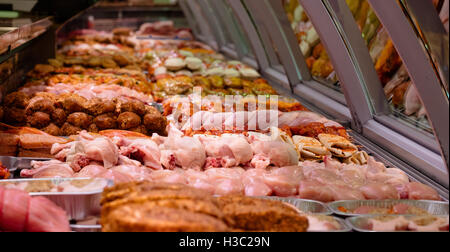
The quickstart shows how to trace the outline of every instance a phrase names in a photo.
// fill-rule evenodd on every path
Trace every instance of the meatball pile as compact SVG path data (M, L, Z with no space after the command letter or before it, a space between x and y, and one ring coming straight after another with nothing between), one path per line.
M56 136L67 136L74 135L83 130L95 133L103 130L114 129L133 131L148 135L155 133L162 135L166 135L166 131L167 121L158 110L153 107L138 101L133 101L96 99L88 100L76 94L66 94L56 95L49 93L38 93L34 96L30 97L21 92L15 92L6 96L2 107L0 107L0 120L8 124L19 126L25 126L37 128L49 134Z

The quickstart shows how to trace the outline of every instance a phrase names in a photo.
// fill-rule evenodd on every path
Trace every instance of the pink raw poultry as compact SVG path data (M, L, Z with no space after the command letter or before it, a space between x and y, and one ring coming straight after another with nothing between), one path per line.
M267 171L263 169L248 169L242 176L242 181L244 185L245 195L248 196L268 196L272 194L272 189L265 183L264 178L268 171Z
M298 186L301 180L303 180L303 173L301 167L295 166L290 166L288 167L276 168L272 169L269 173L265 173L263 176L263 180L266 185L272 190L275 195L283 197L293 196L298 194Z
M253 159L251 161L252 166L259 169L263 169L267 167L272 164L278 167L297 165L299 160L299 156L297 152L293 146L281 141L257 141L251 144L254 155Z
M216 166L208 165L213 168L222 167L226 168L238 166L239 165L248 163L253 157L253 153L250 145L247 141L243 136L233 135L228 136L223 136L219 137L215 136L202 136L198 137L199 139L205 147L206 153L210 164L212 163L211 159L215 160ZM209 168L207 163L207 168Z
M153 169L158 170L162 169L161 162L160 164L161 154L157 144L151 139L138 138L138 139L125 140L124 143L127 143L120 148L121 155L127 156L135 159L140 161L146 166Z

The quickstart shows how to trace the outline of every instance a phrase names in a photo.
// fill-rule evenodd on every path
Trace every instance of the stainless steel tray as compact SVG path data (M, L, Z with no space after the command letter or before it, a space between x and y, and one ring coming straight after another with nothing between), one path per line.
M267 196L265 197L256 197L259 198L273 200L281 201L292 205L302 212L308 214L309 214L332 215L332 211L327 207L327 205L321 202L310 200L294 198L276 197L271 196Z
M32 196L43 196L49 199L65 210L71 220L83 220L90 216L95 216L99 214L101 209L100 202L102 196L103 188L98 190L85 192L34 192L28 193ZM63 182L68 181L97 180L102 181L108 187L113 185L113 181L99 178L92 179L84 178L55 178L51 179L12 179L0 181L0 185L13 182L28 183L35 181L50 181L53 185L58 185Z
M426 211L432 215L449 215L449 203L440 201L416 200L348 200L344 201L337 201L329 203L328 204L329 209L335 214L341 216L350 217L364 215L340 211L338 207L343 207L349 210L354 210L361 206L367 206L385 208L389 208L395 205L400 203L408 205L422 209ZM386 214L379 214L382 215L388 215ZM377 215L375 214L369 214L372 215Z
M358 216L347 218L346 221L347 225L355 231L358 232L373 232L371 233L378 232L382 232L380 231L376 231L368 229L368 222L370 218L380 217L380 215L366 215L362 216ZM401 215L403 216L407 219L413 218L419 216L407 215ZM385 232L415 232L413 231L382 231ZM448 218L448 215L440 215L442 216L438 216L436 217ZM440 231L443 232L449 232L447 231Z
M0 156L0 161L4 166L8 168L8 169L11 173L12 178L14 178L15 172L23 169L27 169L31 168L31 162L34 161L48 161L52 159L46 158L32 158L22 157L4 156Z
M71 229L73 232L77 232L92 233L101 232L101 225L70 225Z

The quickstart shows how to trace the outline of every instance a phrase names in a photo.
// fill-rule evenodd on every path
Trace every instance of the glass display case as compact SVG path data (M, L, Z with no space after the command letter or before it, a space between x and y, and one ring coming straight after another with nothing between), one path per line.
M448 195L448 137L449 120L448 87L448 27L448 1L415 1L411 0L391 1L363 0L248 0L237 1L230 0L219 3L210 0L211 6L230 6L222 9L233 21L224 28L238 30L238 34L244 34L248 41L240 40L240 49L236 48L236 58L241 60L245 56L239 50L252 47L263 76L274 82L288 81L289 85L281 85L309 108L342 122L349 122L352 137L370 152L393 166L402 168L413 178L420 181L426 181ZM217 11L205 10L210 16L218 15ZM185 1L189 4L195 1Z

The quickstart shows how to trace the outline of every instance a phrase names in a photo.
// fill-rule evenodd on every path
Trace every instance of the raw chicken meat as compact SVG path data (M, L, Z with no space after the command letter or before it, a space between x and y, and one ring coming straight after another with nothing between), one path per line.
M241 179L242 175L245 171L241 168L213 168L204 172L207 174L209 183L215 185L215 190L214 194L222 196L227 195L242 195L244 192L244 186Z
M415 114L419 112L422 106L422 104L418 93L413 83L412 83L407 90L405 95L405 99L404 103L405 111L404 113L409 116Z
M110 169L96 175L97 178L103 178L112 180L115 183L125 183L134 181L132 176L129 175L112 169Z
M392 186L387 184L379 183L368 183L360 188L361 191L364 195L366 199L382 200L387 199L400 199L399 193L398 192L395 187Z
M167 169L175 169L176 167L180 167L184 169L190 169L201 170L205 164L206 158L206 152L204 147L198 139L191 137L185 137L182 132L179 131L171 126L168 137L160 147L161 151L161 164Z
M186 178L187 176L188 185L198 189L204 190L208 192L212 195L213 195L215 191L215 187L214 184L211 184L208 179L208 175L204 172L200 171L196 171L191 169L192 170L188 170L185 172Z
M132 177L134 181L151 180L151 172L148 168L141 166L125 165L122 165L111 168L111 170L126 174Z
M251 146L254 153L254 158L250 161L252 166L258 169L263 169L267 167L272 164L278 167L289 166L297 165L299 160L299 156L295 148L291 145L281 141L257 141L253 143L252 142Z
M420 200L418 199L427 200L437 200L437 201L441 200L440 196L439 195L435 190L428 186L417 182L411 182L406 185L406 189L408 193L408 198L412 200Z
M137 139L128 140L128 143L120 148L120 154L126 156L131 157L142 162L146 166L153 169L158 170L163 169L160 162L161 156L160 151L156 143L150 139L139 138Z
M330 202L334 200L334 193L332 189L321 183L316 181L312 181L304 180L300 182L299 189L299 198L306 199L315 200L323 202Z
M247 196L268 196L272 194L272 190L271 187L266 184L264 180L265 175L268 173L266 170L260 169L248 169L242 176L242 180L244 187L246 197Z
M74 172L70 166L66 163L61 162L56 160L50 160L52 161L40 162L31 162L32 169L25 169L20 172L21 177L30 178L69 178L74 176Z
M247 141L243 136L233 135L228 135L219 137L215 136L202 136L198 137L201 142L205 147L206 152L209 162L207 161L206 168L211 167L215 168L222 167L226 168L238 166L239 165L248 163L253 157L253 153L250 145ZM219 166L210 165L214 160Z
M107 171L107 170L104 166L100 165L89 165L85 167L81 170L81 171L75 174L75 177L91 178L96 176Z
M183 170L179 169L174 169L176 170L163 170L153 171L150 175L151 180L153 181L169 183L183 184L187 184L188 182L187 178L185 175Z
M270 173L263 174L263 180L266 185L271 189L276 196L286 197L298 194L298 186L300 182L303 178L303 173L301 167L295 166L291 166L289 167L285 167L272 169Z

